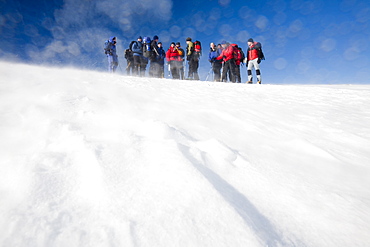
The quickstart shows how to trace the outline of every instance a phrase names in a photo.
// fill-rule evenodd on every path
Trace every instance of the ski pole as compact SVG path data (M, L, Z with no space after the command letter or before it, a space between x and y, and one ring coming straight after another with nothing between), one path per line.
M212 71L212 66L210 70L211 71L209 71L205 81L208 81L208 79Z

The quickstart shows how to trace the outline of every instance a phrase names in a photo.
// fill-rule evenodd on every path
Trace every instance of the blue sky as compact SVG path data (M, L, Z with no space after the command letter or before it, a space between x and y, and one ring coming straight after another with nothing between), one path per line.
M123 52L131 40L136 39L138 35L147 36L158 35L166 50L172 41L179 41L185 46L185 39L189 36L202 42L204 55L201 60L200 75L204 80L209 70L210 66L206 58L209 42L219 42L223 40L238 44L246 51L246 40L251 37L262 43L266 59L260 64L264 83L278 84L285 83L370 83L370 2L366 0L342 0L326 1L322 0L306 1L300 0L242 1L221 0L187 1L155 0L132 1L120 0L81 1L71 0L16 1L0 0L0 57L5 60L23 61L40 64L69 65L85 68L103 70L107 67L102 49L104 40L113 35L118 37L118 52L123 70L125 63ZM246 69L242 67L242 78L246 81Z

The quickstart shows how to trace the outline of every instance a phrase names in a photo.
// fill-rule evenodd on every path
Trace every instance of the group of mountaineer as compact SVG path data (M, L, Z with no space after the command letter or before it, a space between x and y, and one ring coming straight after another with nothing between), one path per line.
M182 48L180 42L172 42L167 51L165 51L161 42L158 42L159 38L156 34L151 40L148 36L143 38L140 36L135 40L130 43L128 49L125 50L125 58L127 61L126 71L127 75L139 76L144 77L149 64L148 72L150 77L161 78L165 78L165 64L168 65L168 72L171 73L173 79L179 79L184 80L186 79L199 80L198 70L199 66L199 60L202 54L201 41L194 41L190 38L186 38L186 50ZM225 41L222 42L216 46L214 43L210 43L210 50L208 56L208 60L211 64L211 70L214 75L213 80L215 81L228 82L226 81L241 83L240 66L245 63L247 68L248 79L248 83L253 83L252 68L256 70L257 83L261 84L260 62L265 59L262 50L261 44L250 38L248 41L248 49L245 55L242 48L235 44L231 44ZM111 37L105 44L105 53L107 54L110 72L115 72L118 65L118 58L116 50L116 37ZM188 70L187 77L185 77L186 63L184 66L184 61L188 62Z

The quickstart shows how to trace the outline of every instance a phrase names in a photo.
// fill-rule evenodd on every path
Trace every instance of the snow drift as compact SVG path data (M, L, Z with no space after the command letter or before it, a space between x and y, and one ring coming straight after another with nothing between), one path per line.
M370 85L255 85L126 77L97 72L50 68L0 62L0 149L0 246L7 246L370 246L370 148Z

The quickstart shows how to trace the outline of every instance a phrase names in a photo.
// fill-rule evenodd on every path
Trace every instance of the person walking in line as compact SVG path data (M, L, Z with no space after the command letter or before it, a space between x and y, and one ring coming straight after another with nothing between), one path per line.
M265 59L264 55L262 51L262 47L260 43L259 42L255 42L251 37L247 42L248 46L246 61L248 78L248 82L246 83L253 84L252 68L253 69L254 68L256 72L257 82L259 84L261 84L261 82L260 62Z
M177 65L179 73L180 79L181 80L185 80L184 69L184 62L185 52L181 47L181 46L180 42L176 42L176 47L180 56L179 55L178 61L178 65Z
M188 78L190 79L199 80L198 70L199 66L199 55L195 52L195 48L194 43L193 43L191 38L189 36L186 40L187 45L186 52L186 58L189 64Z
M130 45L129 45L128 49L125 50L125 52L124 56L127 62L126 71L127 76L134 75L134 61L132 47L133 43L137 42L135 41L131 41Z
M143 63L142 65L143 55L143 49L142 38L140 35L137 40L132 42L131 47L133 55L133 64L134 62L133 71L133 75L136 76L140 76L141 74ZM144 69L144 74L145 72L145 67Z
M229 44L228 42L224 41L221 44L223 48L223 50L221 54L217 58L217 60L223 59L224 62L222 72L221 81L226 82L227 82L227 74L229 73L231 82L235 83L235 72L236 68L234 51L234 47Z
M125 58L127 63L126 70L126 75L130 76L133 72L133 66L134 68L133 59L133 55L131 50L127 49L125 51Z
M239 80L237 77L237 82L241 83L241 77L240 72L241 74L240 69L241 71L240 66L240 65L242 66L244 65L245 55L245 54L241 47L239 47L240 58L239 67Z
M241 83L241 79L240 66L243 61L243 55L242 51L238 45L236 44L232 44L230 45L234 47L234 51L235 67L235 80L237 83Z
M151 52L151 54L149 58L150 61L149 74L150 77L154 77L159 78L160 76L160 66L158 62L159 53L158 50L158 43L159 37L156 35L155 35L152 40L150 44Z
M108 70L110 73L114 73L115 72L117 67L118 67L118 57L116 51L116 37L112 36L105 42L105 46L104 49L108 59Z
M166 53L166 59L170 67L171 74L173 79L180 79L179 69L178 66L178 62L181 57L179 51L176 46L174 42L172 42L170 47L169 48Z
M159 65L159 73L158 71L159 78L164 78L164 62L166 55L166 53L163 48L162 43L163 42L158 42L158 50L159 56L157 58L157 62Z
M209 62L211 63L213 74L214 72L214 81L220 81L221 77L222 59L218 60L217 59L221 54L222 52L214 43L210 43Z

